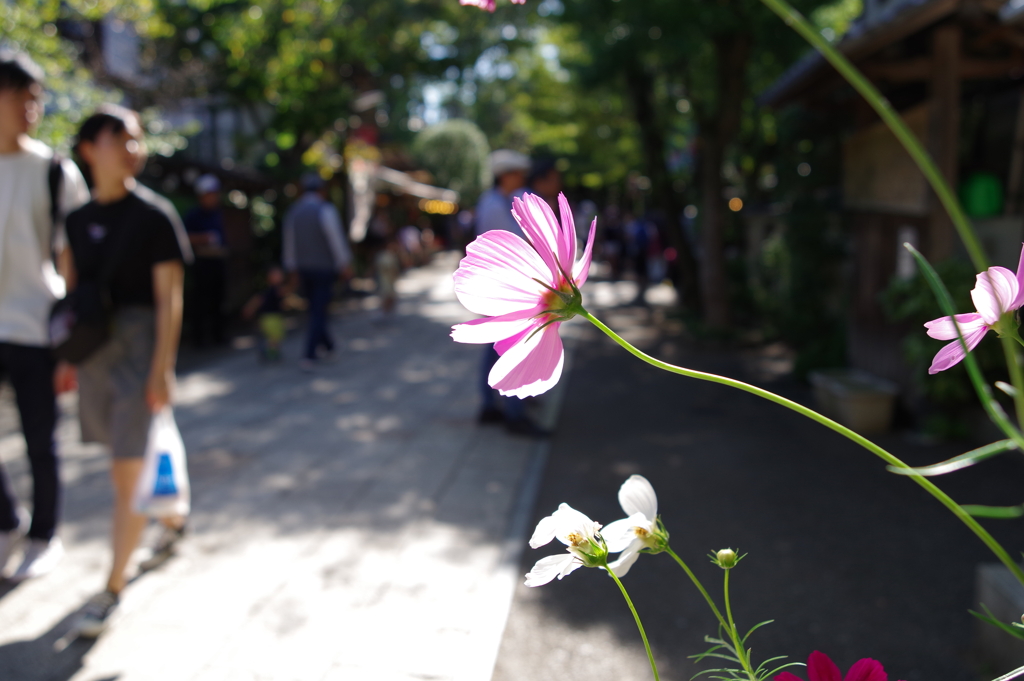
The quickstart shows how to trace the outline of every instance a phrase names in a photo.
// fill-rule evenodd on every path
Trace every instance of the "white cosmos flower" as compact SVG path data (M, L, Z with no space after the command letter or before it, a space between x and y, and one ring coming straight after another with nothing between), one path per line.
M599 531L601 525L563 502L553 514L544 518L539 522L529 543L532 549L548 544L555 538L567 546L567 553L547 557L539 560L526 576L526 585L533 587L544 585L556 578L561 579L580 567L599 567L605 564L607 557L607 549Z
M626 574L643 549L649 549L659 553L667 543L667 534L657 523L657 498L653 488L647 479L640 475L631 475L620 488L618 496L620 504L628 517L614 522L605 527L603 534L610 553L621 553L618 559L608 565L620 577Z

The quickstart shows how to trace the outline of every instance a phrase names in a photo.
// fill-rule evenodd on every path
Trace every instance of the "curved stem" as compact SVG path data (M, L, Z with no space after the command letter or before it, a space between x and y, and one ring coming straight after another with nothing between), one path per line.
M752 681L758 681L748 658L744 643L740 636L733 617L731 607L731 601L729 591L729 582L731 569L725 569L723 590L724 592L724 599L728 621L729 632L736 652L737 657Z
M685 562L668 546L665 550L680 566L684 570L695 586L705 599L714 614L722 627L728 628L727 620L723 617L717 606L705 588Z
M660 677L656 665L644 628L637 612L625 588L620 579L616 576L612 570L606 567L606 572L615 582L618 586L629 608L633 615L644 645L651 666L655 681L660 681Z
M776 403L809 418L855 442L891 465L902 468L912 468L900 459L861 435L805 406L766 390L737 380L709 373L684 368L666 363L650 356L631 345L590 313L584 310L581 315L633 355L657 368L681 375L724 385L750 393ZM933 496L964 523L1024 585L1024 571L1013 560L1002 546L971 516L958 504L928 479L916 474L907 476Z
M824 57L874 109L900 142L918 166L949 215L973 263L980 272L988 269L987 259L967 217L941 172L923 146L888 101L866 77L823 37L812 24L784 0L761 0L764 4L820 52Z

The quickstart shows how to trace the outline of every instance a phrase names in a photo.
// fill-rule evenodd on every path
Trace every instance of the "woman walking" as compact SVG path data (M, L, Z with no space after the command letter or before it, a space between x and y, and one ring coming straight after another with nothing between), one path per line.
M79 410L83 441L104 443L112 453L111 475L114 491L112 564L105 590L89 601L77 626L79 636L96 637L103 631L125 585L129 559L138 544L148 518L133 511L133 496L142 467L152 415L170 404L174 385L174 371L182 318L183 261L190 256L187 239L171 204L137 183L135 177L145 160L141 127L134 112L111 106L88 118L79 129L75 149L92 190L92 201L69 215L66 224L70 255L63 264L69 288L94 286L112 321L110 339L78 366ZM172 541L182 533L184 518L166 521L164 534Z

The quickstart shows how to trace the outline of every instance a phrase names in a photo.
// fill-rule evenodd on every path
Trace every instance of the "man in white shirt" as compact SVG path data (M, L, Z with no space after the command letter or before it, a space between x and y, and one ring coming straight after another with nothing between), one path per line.
M54 266L54 254L63 248L62 215L89 200L85 181L73 162L56 158L51 148L29 136L42 112L42 70L23 54L0 51L0 378L8 378L14 388L33 478L33 508L31 526L18 508L6 476L0 468L0 575L14 550L26 534L28 540L20 566L9 577L18 580L41 575L53 569L64 553L55 533L60 502L59 481L54 432L57 417L54 380L54 361L49 347L48 326L49 311L56 298L64 294L63 283Z
M323 348L330 356L334 352L334 343L328 328L327 310L335 280L340 276L344 278L350 274L351 253L342 230L340 217L336 207L326 199L326 183L315 172L304 176L301 181L305 193L288 210L283 221L283 265L285 270L300 278L304 292L309 302L307 335L304 352L300 365L303 370L311 370L317 360L317 350Z

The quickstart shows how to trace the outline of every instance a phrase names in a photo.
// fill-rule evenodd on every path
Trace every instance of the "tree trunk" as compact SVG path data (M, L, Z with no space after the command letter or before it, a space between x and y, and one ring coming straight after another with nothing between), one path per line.
M656 117L654 101L654 80L639 63L633 62L627 67L627 81L632 95L635 116L640 130L648 175L651 181L655 204L665 213L669 243L677 252L676 283L683 308L697 312L700 308L700 288L695 257L682 230L680 221L681 207L673 189L665 157L665 141Z
M701 284L705 321L711 329L725 329L731 324L731 314L724 252L725 208L723 196L722 168L726 151L739 130L746 87L745 76L751 45L750 36L743 34L729 34L715 38L717 107L709 118L701 122L700 146L703 205L703 217L701 221L702 243Z

